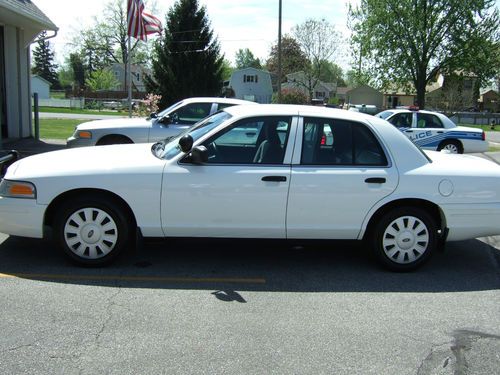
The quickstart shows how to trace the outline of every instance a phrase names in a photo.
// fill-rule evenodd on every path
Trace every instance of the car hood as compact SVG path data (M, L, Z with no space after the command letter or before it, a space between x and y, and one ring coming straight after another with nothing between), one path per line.
M165 161L154 156L151 151L151 144L128 144L124 145L99 146L88 148L81 148L69 149L44 153L24 158L11 165L5 175L5 179L28 180L33 178L74 176L131 173L137 172L144 173L154 170L162 171Z
M430 151L425 150L425 152L433 162L429 165L435 171L440 169L443 175L472 176L485 176L500 177L500 166L497 164L491 161L478 156L463 154L452 154L445 151L444 152Z
M152 126L152 121L145 118L138 118L121 118L111 119L97 120L83 123L78 125L77 128L79 130L88 130L118 128L133 128L139 127L148 128Z

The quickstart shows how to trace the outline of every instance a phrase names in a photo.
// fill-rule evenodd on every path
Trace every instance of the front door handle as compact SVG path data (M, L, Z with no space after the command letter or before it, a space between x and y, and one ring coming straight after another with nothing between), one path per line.
M264 181L281 182L286 182L286 176L265 176L260 180Z
M365 179L365 182L368 183L385 183L386 181L386 179L382 177L371 177L373 178L369 178Z

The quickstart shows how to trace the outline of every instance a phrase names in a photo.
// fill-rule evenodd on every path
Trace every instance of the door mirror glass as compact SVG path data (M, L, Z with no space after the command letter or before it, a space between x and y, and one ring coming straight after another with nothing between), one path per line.
M191 135L189 134L187 134L182 137L181 137L179 141L179 145L182 151L186 153L190 151L191 151L193 144L193 139Z
M203 164L207 162L208 160L208 151L206 147L204 146L198 146L191 150L191 162L194 164Z
M168 115L161 117L159 120L160 123L164 125L167 125L172 123L173 122L171 117Z

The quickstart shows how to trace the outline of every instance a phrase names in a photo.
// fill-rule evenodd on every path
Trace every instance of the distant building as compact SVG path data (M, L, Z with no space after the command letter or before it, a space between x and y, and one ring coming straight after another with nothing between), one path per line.
M14 139L32 136L32 121L30 79L30 45L35 42L38 35L45 30L57 32L58 28L54 24L46 15L37 8L33 1L21 0L0 0L0 130L1 139L10 138Z
M479 110L484 111L495 113L500 113L500 94L491 89L481 92L479 102Z
M323 101L324 103L328 102L330 98L334 97L337 89L336 83L330 82L325 82L317 80L312 88L312 96L311 101ZM309 84L308 79L305 73L301 71L289 74L286 77L287 81L281 85L282 90L285 89L295 89L303 92L308 98L310 94L309 89Z
M273 91L270 72L254 68L244 68L246 69L236 70L233 72L229 81L227 89L232 90L235 98L240 99L248 100L263 104L271 103Z
M140 65L135 64L131 64L132 87L133 91L146 92L146 88L144 79L145 75L151 75L151 70ZM120 84L113 89L113 91L128 91L128 74L126 75L125 68L125 64L121 63L115 63L110 66L110 70L112 71L115 77Z
M354 105L367 105L374 106L379 109L381 109L383 105L383 101L384 97L383 93L367 85L361 85L346 92L346 98L344 103Z
M32 75L31 78L31 92L33 93L37 93L39 99L49 99L50 97L50 89L51 83L43 78L37 75Z

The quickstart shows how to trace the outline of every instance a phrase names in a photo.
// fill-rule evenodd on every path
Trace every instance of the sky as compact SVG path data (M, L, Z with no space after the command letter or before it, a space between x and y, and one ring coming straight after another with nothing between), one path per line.
M199 0L200 5L206 6L208 17L211 23L212 29L220 42L222 51L227 59L234 63L235 53L240 49L249 48L255 56L265 63L272 45L276 43L278 36L278 0ZM58 36L50 41L56 53L56 59L60 65L64 60L64 56L70 52L67 44L81 28L88 27L93 24L93 18L102 12L106 0L33 0L36 6L42 10L59 28ZM282 0L282 34L290 33L294 26L302 23L311 18L316 19L324 18L336 27L337 31L341 32L343 36L343 41L348 41L349 33L347 26L347 10L349 1L357 4L358 0ZM351 56L346 43L342 43L339 52L333 57L333 61L345 69L349 68ZM174 4L175 0L156 0L158 12L153 14L163 21L170 7ZM148 11L148 0L144 1Z

